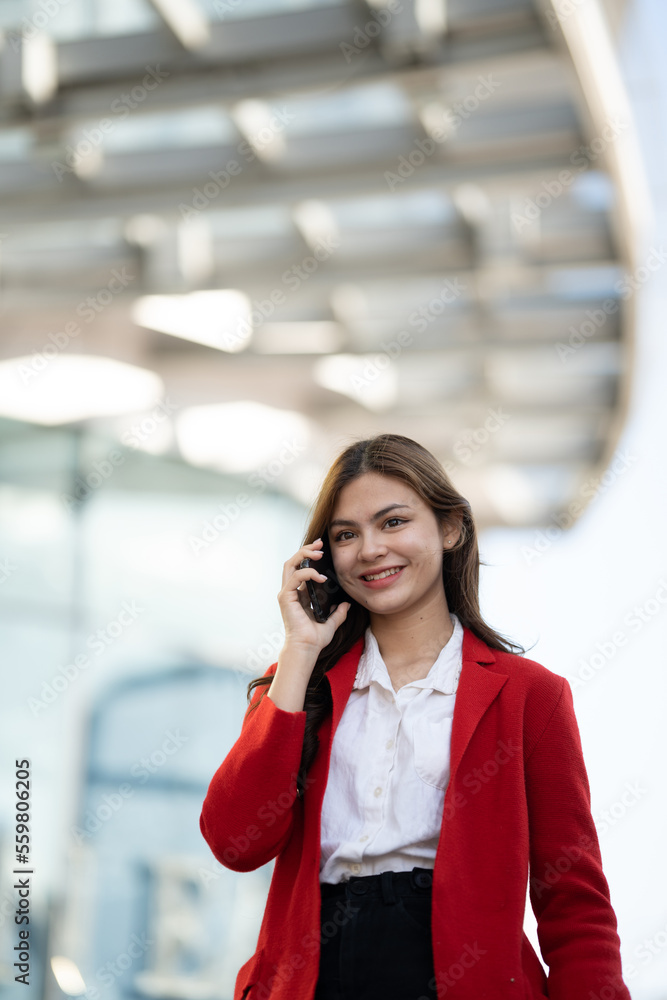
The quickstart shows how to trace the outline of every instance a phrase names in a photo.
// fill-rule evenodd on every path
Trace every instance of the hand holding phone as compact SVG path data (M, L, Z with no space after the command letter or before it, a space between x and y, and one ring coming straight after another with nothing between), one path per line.
M331 569L326 567L318 567L318 571L322 572L327 577L326 582L307 580L306 585L307 600L300 598L301 603L305 610L312 615L315 621L322 623L326 622L331 614L333 607L340 602L344 595ZM315 565L310 558L304 558L300 563L300 568L305 568Z
M311 670L320 651L331 642L335 632L345 620L352 604L344 591L339 585L323 540L319 538L303 544L284 564L281 590L277 596L285 628L285 644L280 656L289 651L287 662L296 663L307 653L307 659L312 658Z

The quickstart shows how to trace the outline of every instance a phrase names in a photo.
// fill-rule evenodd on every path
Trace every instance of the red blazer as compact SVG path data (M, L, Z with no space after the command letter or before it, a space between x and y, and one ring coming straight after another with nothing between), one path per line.
M521 656L492 650L465 628L463 662L453 716L450 778L445 794L441 832L434 864L432 899L432 942L438 997L467 1000L631 1000L621 977L620 944L590 807L589 787L569 685L564 678ZM333 711L319 729L320 746L302 798L295 798L306 712L285 712L266 696L244 720L241 734L210 782L200 818L201 831L216 858L229 869L249 872L277 858L255 953L239 970L233 1000L313 1000L318 975L320 939L320 819L333 735L351 691L363 645L361 637L326 675L332 691ZM548 978L522 930L529 868L531 892L542 955L550 970Z

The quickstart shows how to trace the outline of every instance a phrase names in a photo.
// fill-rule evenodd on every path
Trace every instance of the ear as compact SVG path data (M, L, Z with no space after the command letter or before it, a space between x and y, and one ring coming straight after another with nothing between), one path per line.
M463 518L461 512L452 512L446 520L441 520L441 526L443 538L443 550L446 552L455 548L461 535Z

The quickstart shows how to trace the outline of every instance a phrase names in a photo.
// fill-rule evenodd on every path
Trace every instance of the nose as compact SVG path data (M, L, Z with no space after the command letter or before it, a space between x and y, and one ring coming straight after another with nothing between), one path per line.
M358 552L358 561L371 564L378 561L378 558L387 553L387 546L381 534L372 530L361 534L360 545Z

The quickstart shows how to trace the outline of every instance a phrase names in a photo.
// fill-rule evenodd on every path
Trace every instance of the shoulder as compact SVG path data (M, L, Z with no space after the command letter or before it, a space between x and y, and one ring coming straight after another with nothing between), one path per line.
M506 686L521 705L525 724L528 732L541 733L558 710L564 710L567 716L572 714L573 708L570 688L566 678L549 669L540 663L522 655L498 652L496 663L510 678Z
M570 686L566 678L552 671L538 662L521 655L499 652L496 661L499 669L503 669L510 679L504 687L512 697L514 709L521 714L524 737L525 758L528 759L547 731L551 733L556 745L563 747L577 737L578 730Z
M464 648L468 657L475 660L484 669L507 678L500 695L505 707L511 714L522 718L525 732L529 743L542 732L557 711L567 717L571 716L573 711L571 692L566 678L536 661L524 655L493 649L471 634Z
M484 668L495 673L506 675L512 683L511 688L527 692L538 691L560 695L566 682L564 677L540 663L523 655L492 648L466 627L464 631L463 648L463 659L476 661Z
M528 692L541 692L560 697L566 681L564 677L540 663L523 655L493 649L494 663L489 665L491 669L507 674L516 685Z

